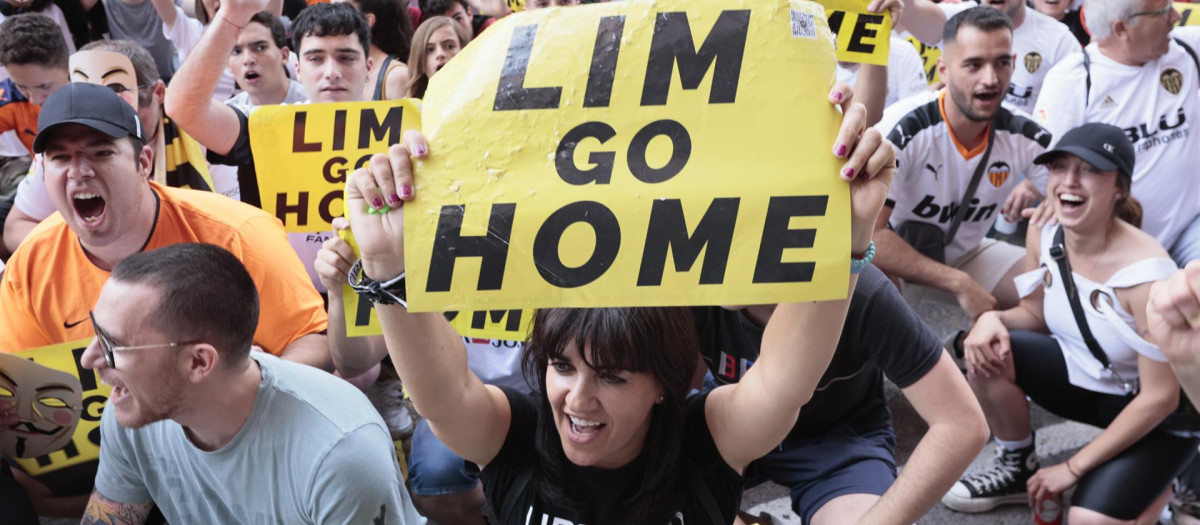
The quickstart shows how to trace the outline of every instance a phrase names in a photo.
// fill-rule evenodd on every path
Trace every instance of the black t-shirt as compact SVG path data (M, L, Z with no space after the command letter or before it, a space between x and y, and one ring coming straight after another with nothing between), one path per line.
M261 209L262 205L258 185L253 153L250 143L248 117L241 109L231 106L240 121L236 140L227 155L220 155L210 150L207 154L207 160L212 164L228 165L237 167L240 197L241 201Z
M890 426L891 420L884 393L883 375L903 389L920 380L936 363L943 352L940 340L906 303L892 284L877 267L870 265L860 275L835 354L811 399L802 409L789 437L800 438L819 436L840 425L847 424L855 430L866 431ZM718 384L736 383L759 356L763 330L739 312L716 307L698 307L694 310L702 355Z
M480 475L486 498L502 525L546 524L551 525L597 525L618 523L620 503L630 490L636 490L635 481L645 458L640 457L632 463L619 469L605 469L571 466L569 473L572 483L581 488L579 492L592 495L589 511L562 507L542 500L538 493L533 476L538 400L532 395L502 387L510 403L512 416L510 428L500 452L482 471ZM689 400L686 415L683 452L685 460L681 478L687 491L684 507L668 525L724 525L733 522L742 494L743 478L726 463L719 453L707 425L704 406L708 395L699 395ZM719 523L710 519L709 507L721 516ZM520 491L514 496L509 495L510 490Z

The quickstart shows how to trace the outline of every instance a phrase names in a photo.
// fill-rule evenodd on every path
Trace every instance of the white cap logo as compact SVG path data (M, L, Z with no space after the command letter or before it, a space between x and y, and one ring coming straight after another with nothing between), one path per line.
M1103 148L1110 153L1114 153L1114 148L1111 144L1107 143L1103 143Z

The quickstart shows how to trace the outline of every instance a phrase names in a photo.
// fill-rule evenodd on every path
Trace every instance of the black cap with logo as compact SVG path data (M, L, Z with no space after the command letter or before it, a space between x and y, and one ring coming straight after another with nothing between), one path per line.
M54 128L64 124L80 124L93 128L114 138L120 138L132 135L144 141L141 122L136 112L131 106L108 87L87 83L69 83L55 91L41 107L38 122L39 132L33 144L34 153L42 153Z
M1101 171L1116 170L1122 176L1131 178L1136 155L1132 144L1123 130L1113 125L1100 123L1088 123L1066 132L1058 142L1055 148L1040 155L1034 159L1035 164L1047 164L1062 154L1073 154Z

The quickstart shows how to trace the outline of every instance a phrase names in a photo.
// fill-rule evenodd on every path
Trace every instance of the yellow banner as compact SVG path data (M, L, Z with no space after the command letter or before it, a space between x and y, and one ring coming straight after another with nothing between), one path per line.
M459 334L465 337L513 341L526 341L531 333L534 314L534 310L498 310L492 311L457 312L453 310L444 314ZM348 337L358 337L382 334L382 329L371 301L363 300L348 284L344 284L342 289L344 309ZM358 248L350 231L340 231L339 235L358 253Z
M40 445L36 440L50 440L54 445L55 451L33 457L8 457L23 470L34 477L98 459L99 453L101 414L112 388L100 382L98 374L81 366L81 356L91 340L82 340L29 350L13 354L0 354L0 394L11 393L18 404L25 403L32 414L29 430L31 434L41 433L43 437L31 438L19 447L36 447ZM36 394L31 395L18 383L34 378ZM77 388L79 395L78 407L70 392ZM58 437L63 432L70 432L71 438ZM69 422L69 412L73 412L78 416ZM29 369L29 361L40 366ZM4 386L10 380L19 384ZM13 359L27 361L14 363Z
M1175 9L1180 13L1181 17L1177 24L1178 26L1195 25L1200 25L1200 14L1196 13L1200 6L1196 4L1179 2L1173 4Z
M837 176L841 163L831 152L840 117L826 99L834 77L834 46L819 4L798 0L705 2L632 0L559 9L525 11L495 23L433 78L421 114L433 155L417 165L417 198L405 206L408 297L413 311L532 309L546 307L751 304L844 298L849 268L849 195Z
M251 113L249 123L251 145L254 155L262 208L281 220L289 232L326 232L332 230L331 220L344 214L343 192L346 179L355 169L366 166L373 154L386 152L390 145L400 143L403 130L421 128L418 101L406 100L358 103L332 103L278 106L261 106Z
M939 84L941 81L937 68L938 60L941 55L941 50L937 47L924 44L914 37L910 36L905 39L915 47L922 60L928 83L931 85Z
M825 6L828 25L837 38L836 45L838 61L853 62L887 66L889 54L890 36L892 29L892 22L889 10L879 13L868 12L867 7L872 0L818 0Z

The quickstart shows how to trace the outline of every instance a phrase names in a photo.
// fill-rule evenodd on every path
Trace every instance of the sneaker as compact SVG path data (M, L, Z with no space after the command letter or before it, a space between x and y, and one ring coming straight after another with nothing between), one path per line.
M1200 525L1200 496L1193 485L1197 482L1196 465L1192 464L1175 483L1175 492L1167 507L1171 510L1172 519L1171 523L1175 525Z
M942 499L942 503L952 510L968 513L979 513L989 511L998 506L1005 504L1026 503L1028 499L1026 485L1027 480L1039 469L1033 444L1020 450L1010 451L998 446L994 463L986 470L960 479Z

